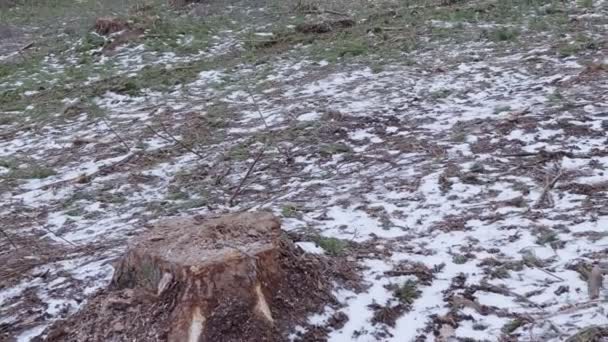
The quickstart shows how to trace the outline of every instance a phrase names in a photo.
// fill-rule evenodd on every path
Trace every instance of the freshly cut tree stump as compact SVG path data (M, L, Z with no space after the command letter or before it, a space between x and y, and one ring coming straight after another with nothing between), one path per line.
M332 283L336 278L348 279L349 272L339 271L346 263L335 263L330 259L305 253L291 242L281 230L279 221L268 212L237 214L202 220L194 218L172 218L160 223L138 238L122 258L116 264L111 286L91 299L82 310L65 320L57 322L45 332L47 341L105 341L239 342L286 341L295 326L308 326L307 317L313 313L321 313L328 304L336 308L339 304L331 293Z
M143 287L159 296L166 291L177 290L178 294L175 309L172 314L172 328L169 335L169 341L207 341L206 336L217 310L228 302L236 302L243 310L247 310L261 323L272 326L274 321L267 298L272 296L281 277L279 259L281 233L279 221L268 213L245 213L211 220L201 224L193 219L179 219L165 222L145 236L126 254L117 267L113 282L119 288Z

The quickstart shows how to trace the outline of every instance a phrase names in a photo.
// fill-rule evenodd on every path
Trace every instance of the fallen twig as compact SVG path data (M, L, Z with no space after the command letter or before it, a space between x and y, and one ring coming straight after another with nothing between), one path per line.
M205 159L205 156L200 153L192 148L192 147L187 145L182 141L178 139L173 135L169 132L167 128L161 120L160 125L163 131L168 137L164 136L157 131L149 125L147 127L150 131L162 139L168 142L172 142L178 145L187 151L194 154L201 159Z
M554 188L555 185L562 176L563 174L562 169L560 166L555 177L550 181L546 184L541 195L533 207L536 208L540 208L547 199L550 194L549 193L552 188Z
M561 281L565 281L565 279L558 276L551 272L544 269L540 267L535 267L539 270L557 279Z
M593 307L603 304L608 303L608 301L595 299L596 300L592 300L585 302L577 303L570 306L565 307L558 310L550 313L543 309L541 312L531 313L535 316L542 319L547 319L556 316L566 314L571 314L581 310L587 309Z
M118 139L125 147L129 153L131 150L129 146L126 142L110 124L107 119L103 116L101 116L101 119L104 123L109 129Z
M30 48L34 45L34 42L30 42L26 44L19 49L19 52L22 52Z
M13 242L9 235L1 228L0 227L0 232L4 235L8 242L16 249L18 249L17 245Z
M243 185L245 182L249 177L253 171L256 165L261 159L263 155L266 150L267 144L265 144L257 155L254 160L251 164L247 172L243 178L241 180L228 202L229 206L232 207L234 206L234 201L238 195L239 195L242 190Z
M540 309L543 310L545 309L539 305L526 297L510 290L508 288L494 285L490 284L487 282L483 282L480 285L481 289L487 291L515 297L520 300L524 302Z
M245 87L255 107L258 114L264 125L267 130L269 129L269 126L261 110L261 108L255 97L248 84L245 84Z
M69 240L68 240L61 236L57 234L48 228L42 225L40 227L44 230L48 232L54 236L67 243L75 247L78 245L75 243Z

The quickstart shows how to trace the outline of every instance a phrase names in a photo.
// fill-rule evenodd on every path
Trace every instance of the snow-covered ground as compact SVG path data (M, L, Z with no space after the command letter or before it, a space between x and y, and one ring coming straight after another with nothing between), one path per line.
M608 324L606 294L590 300L585 277L593 264L606 262L608 211L607 191L608 63L605 47L570 57L558 56L552 42L537 40L513 45L484 42L445 42L392 57L378 70L364 59L317 61L307 58L312 47L301 45L254 65L245 62L219 66L197 73L195 79L163 90L141 89L137 95L109 90L90 99L103 114L99 116L84 109L65 115L77 99L65 98L66 106L41 123L32 119L35 109L0 111L0 115L18 118L0 127L0 176L3 262L7 262L0 288L0 334L25 342L41 333L48 324L77 310L90 295L107 284L112 275L111 261L125 249L130 238L160 217L264 209L283 217L284 230L349 241L343 252L362 266L366 290L359 293L337 287L336 294L349 321L328 333L328 341L491 340L501 337L522 341L559 341L590 325ZM147 65L165 65L169 73L192 61L222 57L243 48L230 31L211 41L209 49L186 57L146 52L144 45L135 44L97 62L123 75L137 75ZM38 82L34 77L62 72L65 66L49 56L31 81ZM587 24L591 33L606 25L606 9L598 1L595 14ZM310 317L312 324L324 326L336 311ZM395 295L403 284L414 284L414 294L405 299ZM312 241L299 242L308 253L323 253ZM241 188L237 187L262 149L263 154ZM382 319L379 311L399 311L394 319ZM14 89L16 83L0 81L0 90ZM44 176L22 176L45 171ZM429 23L443 28L442 21Z

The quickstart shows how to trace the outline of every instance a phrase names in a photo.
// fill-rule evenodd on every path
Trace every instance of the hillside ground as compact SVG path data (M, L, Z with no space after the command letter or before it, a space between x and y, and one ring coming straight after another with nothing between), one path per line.
M309 317L311 327L295 329L292 340L367 341L496 341L561 341L577 333L597 339L606 330L589 326L608 324L606 294L590 299L587 282L592 266L605 264L608 250L608 155L606 130L608 126L608 3L604 0L452 0L210 1L175 7L156 1L80 0L0 0L0 340L30 341L52 322L72 314L111 279L112 261L124 251L131 238L146 230L157 218L178 215L204 215L255 209L270 210L283 219L283 226L308 252L348 258L359 265L363 291L335 287L341 306ZM97 17L118 17L119 30L94 28Z

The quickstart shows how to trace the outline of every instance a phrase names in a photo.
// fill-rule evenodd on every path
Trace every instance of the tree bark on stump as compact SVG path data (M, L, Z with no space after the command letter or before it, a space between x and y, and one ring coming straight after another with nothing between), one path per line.
M116 289L143 288L159 296L172 292L175 303L170 318L170 329L168 341L186 341L190 342L211 341L222 330L226 320L234 319L234 309L238 308L240 317L246 316L250 324L253 320L261 331L266 327L271 331L274 323L268 301L277 291L282 275L280 264L281 233L279 221L269 213L243 213L200 222L192 218L174 219L158 224L156 228L143 235L117 264L112 284Z

